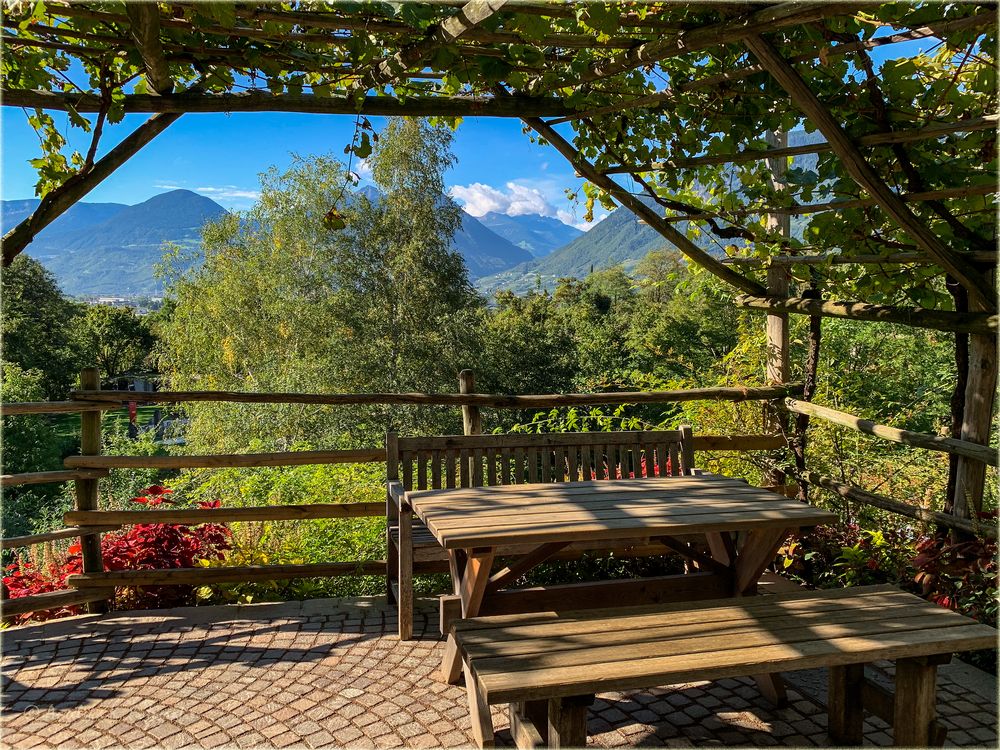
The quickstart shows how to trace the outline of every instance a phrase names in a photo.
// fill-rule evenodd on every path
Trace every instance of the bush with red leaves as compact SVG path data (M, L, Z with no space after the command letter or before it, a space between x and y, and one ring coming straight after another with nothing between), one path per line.
M223 525L207 523L196 526L157 523L134 525L120 532L106 534L102 540L102 556L105 570L143 570L189 568L198 566L201 560L221 560L231 547L231 531ZM3 581L11 599L68 588L66 581L68 575L82 572L81 545L77 543L69 548L64 559L51 563L42 571L27 561L18 561L8 566ZM189 585L118 588L115 599L115 609L166 608L193 604L193 587ZM173 491L154 484L131 501L153 507L163 504L176 504L169 496ZM80 613L78 606L20 616L17 621L40 620ZM201 508L219 508L221 501L199 502Z

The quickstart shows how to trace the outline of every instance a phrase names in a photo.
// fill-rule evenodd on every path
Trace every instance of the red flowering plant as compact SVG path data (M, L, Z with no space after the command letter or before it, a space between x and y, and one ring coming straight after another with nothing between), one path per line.
M105 570L148 570L198 567L202 561L221 560L231 547L231 531L224 525L207 523L194 526L160 523L139 523L120 531L103 536L101 550ZM41 566L20 560L7 567L3 581L11 598L65 589L67 575L82 572L80 543L69 547L63 559ZM189 585L171 585L123 588L116 592L115 605L116 609L163 608L193 604L193 587ZM143 490L132 502L152 507L178 504L171 497L173 491L158 485L153 485ZM22 621L29 619L42 619L79 613L78 607L22 616ZM198 502L201 508L220 508L221 500Z
M978 620L995 626L997 619L997 603L998 549L996 540L977 538L954 541L947 530L942 529L937 535L923 537L918 543L913 564L917 571L914 580L921 586L924 597L942 606L959 611ZM982 520L995 519L994 513L979 514Z

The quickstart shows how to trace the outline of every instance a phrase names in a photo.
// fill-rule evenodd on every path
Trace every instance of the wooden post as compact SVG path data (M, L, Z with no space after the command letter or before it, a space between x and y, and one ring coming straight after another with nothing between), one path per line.
M861 746L863 742L863 728L864 714L862 702L862 688L864 681L864 664L859 664L829 667L828 711L828 733L833 744L840 746Z
M482 434L482 423L480 410L478 406L470 406L464 405L462 407L464 435L475 435ZM470 369L465 369L460 372L458 377L460 394L475 393L475 379L474 372Z
M766 375L768 384L775 385L785 384L790 380L789 357L789 319L787 313L771 311L767 314L766 327L767 348ZM770 265L767 270L767 292L770 297L788 297L790 275L788 266ZM771 405L765 405L766 428L771 432L786 432L787 419L781 410ZM768 231L786 238L790 237L790 215L770 214L766 218ZM787 171L786 157L767 160L772 175L771 182L775 189L781 189L781 180ZM787 134L768 131L766 139L772 148L787 148ZM785 483L785 473L777 469L770 469L767 475L766 484L779 487ZM781 454L773 456L776 462L782 459Z
M594 695L587 695L548 699L548 735L547 740L549 748L570 748L585 747L587 743L587 722L589 707L594 701Z
M81 413L81 455L100 455L102 448L102 440L101 425L103 412L96 411ZM101 550L101 533L81 534L82 564L83 573L104 572ZM98 479L80 479L75 481L76 511L99 511ZM80 380L81 390L101 390L100 376L98 368L86 368L80 371ZM101 613L107 611L107 601L90 602L87 606L89 613Z
M482 423L480 407L464 405L462 409L464 435L477 435L482 434ZM459 390L461 394L475 393L475 377L472 369L464 369L459 374ZM468 460L468 474L473 485L481 484L481 469L473 451L471 451Z
M893 726L894 738L894 747L930 747L932 727L936 717L936 677L937 665L933 659L919 658L897 659L895 679L895 706Z
M996 337L992 335L970 334L968 353L968 376L965 394L964 411L960 439L989 446L993 407L997 383L998 362ZM959 517L968 518L982 509L986 467L981 461L960 456L957 465L954 494L953 513ZM985 308L970 298L970 309L981 312Z

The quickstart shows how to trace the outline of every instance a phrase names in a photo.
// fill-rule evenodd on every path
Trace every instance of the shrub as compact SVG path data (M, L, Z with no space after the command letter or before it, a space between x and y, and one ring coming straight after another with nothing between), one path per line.
M141 570L191 568L215 560L221 560L231 547L231 532L226 526L208 523L195 526L154 523L134 525L120 532L105 534L100 547L105 570ZM66 579L69 575L82 572L81 546L77 543L70 546L62 559L48 559L42 562L20 559L8 566L3 581L12 599L67 588ZM115 609L166 608L194 603L194 587L187 585L125 587L116 589L114 604ZM174 504L170 490L157 484L143 490L132 502L153 507L162 504ZM80 613L79 606L22 615L17 621L40 620ZM200 501L199 506L204 508L219 507L220 501Z

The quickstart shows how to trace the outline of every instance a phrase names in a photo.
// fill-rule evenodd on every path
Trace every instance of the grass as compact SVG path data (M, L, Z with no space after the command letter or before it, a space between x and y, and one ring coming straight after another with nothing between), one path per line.
M55 433L61 438L78 439L81 427L81 414L61 414L52 416L52 422ZM104 412L102 423L102 431L110 431L118 428L124 429L129 421L127 407L112 411ZM161 407L148 405L138 407L136 421L140 428L152 423L154 413L158 408L165 417L166 411Z

